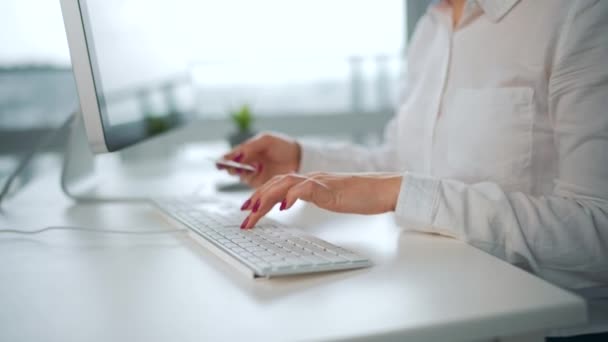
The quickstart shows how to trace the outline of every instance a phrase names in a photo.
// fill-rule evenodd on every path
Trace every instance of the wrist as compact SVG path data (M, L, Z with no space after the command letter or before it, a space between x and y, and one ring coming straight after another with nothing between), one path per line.
M391 178L391 190L390 211L395 211L398 199L402 184L403 180L403 176L401 175L397 175Z
M294 163L295 167L294 168L294 172L298 173L300 172L302 156L302 148L300 144L296 141L293 142L294 146L294 152L295 158Z
M399 195L403 179L403 176L399 174L393 175L388 175L382 178L381 183L382 183L380 188L383 195L382 197L384 212L393 212L395 211Z

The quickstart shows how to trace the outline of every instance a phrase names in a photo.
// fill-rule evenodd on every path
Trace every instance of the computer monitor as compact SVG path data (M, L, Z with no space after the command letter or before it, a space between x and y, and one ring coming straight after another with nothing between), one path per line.
M188 70L188 61L176 51L157 43L154 36L164 23L146 19L142 13L147 2L130 0L60 0L75 79L80 101L80 106L88 140L93 152L98 153L115 151L172 129L183 123L187 115L192 109L189 103L190 74Z

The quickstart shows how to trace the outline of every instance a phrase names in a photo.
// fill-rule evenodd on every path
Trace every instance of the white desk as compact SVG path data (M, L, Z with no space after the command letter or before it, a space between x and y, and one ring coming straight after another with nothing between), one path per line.
M580 324L585 320L585 305L581 299L463 243L442 237L404 232L394 224L391 215L369 216L334 215L303 204L285 213L272 213L275 219L295 224L328 241L354 249L370 257L376 266L364 270L266 280L249 280L181 233L150 236L129 236L67 231L55 231L33 236L0 235L0 341L226 341L349 340L466 341L489 340L495 337L541 341L543 333L550 329ZM61 195L56 184L57 175L51 172L6 204L0 216L0 228L39 228L50 225L67 225L120 229L156 229L169 227L152 207L142 204L76 205Z

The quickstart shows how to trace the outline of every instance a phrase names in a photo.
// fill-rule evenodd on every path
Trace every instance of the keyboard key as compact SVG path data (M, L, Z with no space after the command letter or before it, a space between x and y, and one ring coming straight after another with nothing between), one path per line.
M315 256L308 256L304 258L316 265L318 265L329 264L330 262L322 258Z
M268 261L266 262L271 262L276 261L283 260L283 257L282 257L278 255L274 254L275 255L265 256L264 255L263 260Z
M284 261L278 261L274 262L271 262L271 266L274 268L279 270L288 269L294 268L294 265L291 263Z
M356 260L350 260L351 264L364 264L362 265L368 264L369 261L366 259L360 258Z
M224 244L223 245L223 246L230 249L238 247L236 244L229 242Z
M337 256L337 254L330 253L325 250L317 252L314 253L318 255L319 255L327 259L330 259Z
M231 250L237 253L240 253L245 251L246 250L241 247L235 244L234 245L233 247L230 247Z
M212 232L207 233L208 236L214 239L219 239L223 237L222 235L216 232L212 231Z
M349 263L350 261L346 259L342 258L338 256L330 256L332 257L327 257L326 259L334 264L342 264Z
M260 257L272 256L273 254L270 252L266 250L263 250L259 251L254 251L253 254Z
M283 259L287 262L291 264L297 265L301 264L303 260L301 258L293 257L289 257L285 259Z
M341 253L340 256L346 259L351 261L363 259L361 257L353 253Z

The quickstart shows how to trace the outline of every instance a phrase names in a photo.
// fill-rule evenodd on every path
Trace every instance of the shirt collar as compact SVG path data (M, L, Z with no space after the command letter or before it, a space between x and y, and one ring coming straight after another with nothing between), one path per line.
M520 0L476 0L479 5L487 16L495 22L500 21Z
M488 16L494 23L499 21L521 0L468 0L465 9L465 13L469 8L469 10L476 5L478 5L487 17ZM432 3L431 9L442 11L444 9L449 5L447 0L435 0Z

